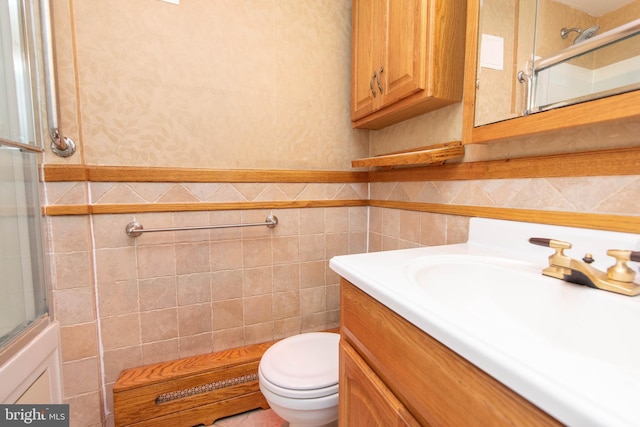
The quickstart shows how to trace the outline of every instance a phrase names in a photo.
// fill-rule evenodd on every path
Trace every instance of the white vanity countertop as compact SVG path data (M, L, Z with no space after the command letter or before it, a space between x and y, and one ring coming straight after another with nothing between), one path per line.
M553 250L528 244L529 237L544 237L571 242L574 249L566 250L567 255L579 259L588 251L596 258L595 267L604 270L614 261L605 255L606 249L623 249L640 250L640 236L632 234L475 218L471 222L468 243L461 244L340 256L330 259L331 268L350 282L565 424L579 426L640 426L640 331L640 296L630 297L568 283L540 274ZM470 259L486 260L501 259L514 263L517 270L510 279L497 284L482 274L474 284L474 264L464 262ZM424 265L444 260L443 268L452 268L458 259L463 261L462 267L452 269L451 279L446 271L439 276L444 278L435 293L420 286L412 275ZM455 277L465 277L464 286L458 287ZM639 263L628 263L636 271Z

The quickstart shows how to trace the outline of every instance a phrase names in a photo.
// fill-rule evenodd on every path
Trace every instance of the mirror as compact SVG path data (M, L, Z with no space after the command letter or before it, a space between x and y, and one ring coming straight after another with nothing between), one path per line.
M480 0L477 43L476 78L474 127L485 125L635 90L640 88L640 0Z

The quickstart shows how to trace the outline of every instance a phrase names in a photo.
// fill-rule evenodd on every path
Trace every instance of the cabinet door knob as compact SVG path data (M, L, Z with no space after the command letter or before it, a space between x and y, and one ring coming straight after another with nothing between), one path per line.
M377 73L377 77L376 80L379 91L382 95L383 91L383 88L381 84L380 79L381 76L383 71L384 71L384 67L382 65ZM373 74L376 75L376 73Z
M377 94L376 93L373 83L374 79L378 78L377 77L377 72L374 71L374 72L370 80L370 90L372 94L373 97L375 98Z

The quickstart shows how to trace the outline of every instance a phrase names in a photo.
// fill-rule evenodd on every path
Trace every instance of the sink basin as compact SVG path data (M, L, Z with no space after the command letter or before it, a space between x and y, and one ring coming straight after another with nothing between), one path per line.
M640 341L636 339L640 317L637 304L631 304L626 296L615 295L543 276L540 267L524 262L496 257L465 255L436 255L413 259L404 266L403 273L411 285L417 287L418 291L439 304L461 322L504 336L509 336L511 340L526 343L527 347L542 343L565 356L587 359L592 363L610 364L618 368L635 368L640 360Z

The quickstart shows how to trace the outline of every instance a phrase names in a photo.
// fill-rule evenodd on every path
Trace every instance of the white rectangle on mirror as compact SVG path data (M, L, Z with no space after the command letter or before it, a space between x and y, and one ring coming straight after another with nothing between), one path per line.
M503 70L504 46L504 39L501 37L484 34L482 35L480 58L480 66L486 68L498 70Z

